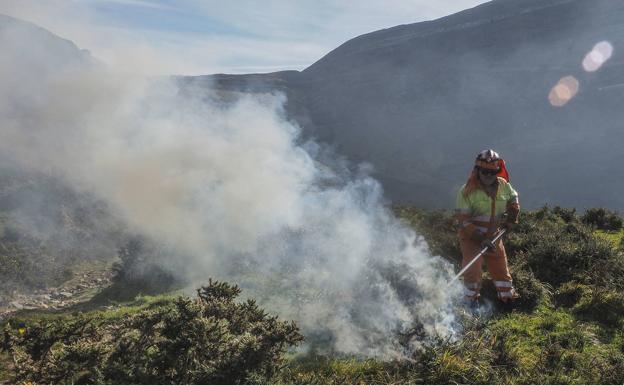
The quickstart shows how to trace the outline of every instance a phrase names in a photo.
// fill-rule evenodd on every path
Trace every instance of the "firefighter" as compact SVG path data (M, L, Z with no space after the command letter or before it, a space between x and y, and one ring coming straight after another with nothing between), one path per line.
M480 250L486 247L490 249L463 274L464 286L464 299L467 304L473 307L477 307L480 295L482 268L484 259L497 291L498 298L508 306L513 304L518 295L513 286L513 282L508 267L506 253L501 239L495 243L491 242L492 237L501 227L509 230L517 223L519 210L518 194L509 183L509 176L503 159L494 151L490 149L481 152L477 155L473 169L466 183L459 191L457 197L456 214L459 225L458 233L462 254L462 267L466 266Z

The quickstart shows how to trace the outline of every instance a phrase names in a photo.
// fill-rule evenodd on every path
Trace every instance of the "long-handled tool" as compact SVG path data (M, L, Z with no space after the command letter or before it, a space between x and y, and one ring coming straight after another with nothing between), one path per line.
M450 282L449 280L449 285L455 281L470 268L481 256L487 252L490 247L486 246L459 272ZM505 233L507 229L502 229L497 232L494 237L491 241L492 244L496 243Z

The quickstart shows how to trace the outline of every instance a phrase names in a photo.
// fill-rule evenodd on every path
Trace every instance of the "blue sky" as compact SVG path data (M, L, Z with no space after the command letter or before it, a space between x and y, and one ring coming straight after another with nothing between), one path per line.
M13 0L1 0L0 12L36 23L90 51L101 60L116 65L139 69L151 74L197 74L267 72L288 69L301 70L344 42L361 34L398 25L434 19L472 7L484 2L479 0L263 0Z

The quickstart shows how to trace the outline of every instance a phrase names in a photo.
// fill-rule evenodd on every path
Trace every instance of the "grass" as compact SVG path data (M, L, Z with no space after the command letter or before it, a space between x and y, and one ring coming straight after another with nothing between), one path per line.
M613 231L615 230L596 230L595 233L600 237L608 241L612 244L615 249L620 248L622 244L622 240L624 237L624 229Z
M70 315L80 313L88 317L97 316L103 320L110 320L121 319L127 316L141 312L143 310L154 308L170 303L181 294L180 290L169 293L151 296L147 295L139 295L130 301L115 303L104 305L98 301L93 302L89 301L69 308L58 310L22 310L15 313L8 322L12 325L16 325L20 323L28 324L34 322L41 322L61 319Z

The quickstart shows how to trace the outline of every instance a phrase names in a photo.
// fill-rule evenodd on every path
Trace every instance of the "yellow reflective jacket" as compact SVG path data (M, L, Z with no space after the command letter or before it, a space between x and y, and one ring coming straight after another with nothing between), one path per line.
M456 205L456 214L460 225L460 229L464 229L470 235L477 231L492 234L495 229L503 214L507 212L516 216L519 209L518 194L508 182L504 178L498 177L497 180L498 185L495 199L489 196L483 189L477 188L465 197L464 193L465 185L458 191Z

